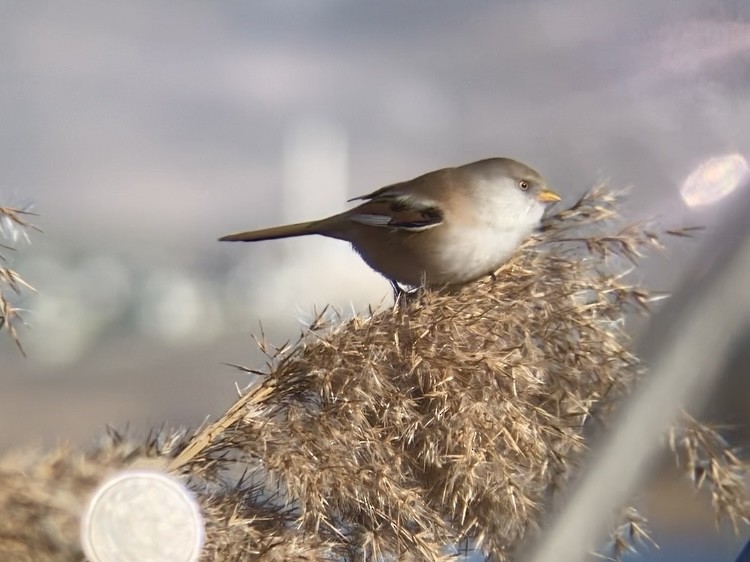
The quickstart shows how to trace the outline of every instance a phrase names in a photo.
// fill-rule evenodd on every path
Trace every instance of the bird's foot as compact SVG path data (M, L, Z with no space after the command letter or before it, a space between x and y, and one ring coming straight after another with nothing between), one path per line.
M398 308L401 304L405 304L408 300L414 298L418 294L419 290L417 289L413 289L409 290L401 286L398 282L391 280L390 283L393 291L394 303L394 308Z

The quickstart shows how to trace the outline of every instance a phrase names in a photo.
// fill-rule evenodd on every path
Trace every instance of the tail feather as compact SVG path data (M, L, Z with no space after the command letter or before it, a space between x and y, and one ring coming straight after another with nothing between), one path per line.
M240 241L249 242L278 239L318 234L320 233L319 225L319 221L292 224L262 229L232 234L220 238L219 241Z

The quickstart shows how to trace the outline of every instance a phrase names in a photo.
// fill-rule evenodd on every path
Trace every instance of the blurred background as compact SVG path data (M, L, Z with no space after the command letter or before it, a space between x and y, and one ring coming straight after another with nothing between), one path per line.
M24 360L5 337L0 340L0 449L65 440L85 446L109 424L139 432L158 425L195 425L222 412L249 380L223 362L259 367L263 361L250 335L262 332L278 345L295 338L315 310L329 303L346 313L390 301L390 288L342 243L319 238L246 245L217 243L216 238L230 232L319 217L344 210L348 198L430 170L496 155L513 156L538 169L568 203L599 181L633 189L626 211L631 218L656 218L666 226L713 225L746 194L750 138L750 4L745 0L533 0L352 3L341 0L184 3L138 0L122 3L4 0L0 14L0 205L33 208L44 231L7 258L40 293L23 302L30 328L21 334L29 355ZM660 485L645 499L664 548L648 560L730 560L739 542L713 531L707 501L696 499L688 489ZM657 291L673 288L702 244L701 239L671 245L637 274ZM710 415L726 423L747 424L747 377L738 376L712 400Z

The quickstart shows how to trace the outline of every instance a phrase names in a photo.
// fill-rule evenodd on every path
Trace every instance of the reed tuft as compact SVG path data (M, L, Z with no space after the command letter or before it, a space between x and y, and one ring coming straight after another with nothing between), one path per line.
M452 559L462 549L477 548L497 562L516 560L520 542L539 536L539 527L579 469L594 427L606 427L613 411L646 374L646 368L633 353L627 322L635 314L647 313L654 296L627 276L647 250L660 247L660 237L644 225L618 226L619 196L599 187L572 206L548 218L541 232L527 243L492 277L459 288L417 292L399 303L348 319L324 309L295 343L275 348L262 338L259 343L269 358L265 369L239 368L261 376L220 419L192 434L157 432L141 445L130 445L116 434L88 455L53 453L0 460L0 511L24 514L5 522L0 537L16 537L11 545L34 560L75 560L79 553L72 522L93 486L114 470L145 465L183 476L199 499L206 525L205 561L254 560L409 560L432 561ZM679 464L698 486L709 487L717 519L726 518L736 526L750 520L750 501L744 481L748 468L713 428L685 416L667 436ZM647 536L645 519L627 507L613 526L611 555L616 558Z
M648 312L651 293L625 279L646 251L660 246L660 237L642 224L617 228L618 195L597 187L572 206L548 218L541 233L523 246L493 277L456 289L420 291L392 307L347 320L323 310L296 344L276 349L261 341L269 363L261 379L224 417L198 434L171 464L172 469L199 475L208 483L222 479L222 470L239 461L282 500L290 527L335 547L332 552L352 560L440 560L453 555L447 546L472 545L498 561L510 560L520 541L536 531L541 519L577 467L586 447L588 421L605 418L636 383L644 368L633 353L625 322L632 314ZM631 509L614 541L645 536L643 520ZM725 494L717 496L724 514L748 513L748 506Z
M9 265L9 260L3 252L15 252L17 242L21 239L30 240L29 231L40 231L29 221L33 213L26 210L0 206L0 239L5 241L0 243L0 331L5 330L21 353L25 356L25 352L20 340L18 329L24 322L22 314L23 310L17 306L17 300L25 293L34 291L33 287L24 280L22 276Z

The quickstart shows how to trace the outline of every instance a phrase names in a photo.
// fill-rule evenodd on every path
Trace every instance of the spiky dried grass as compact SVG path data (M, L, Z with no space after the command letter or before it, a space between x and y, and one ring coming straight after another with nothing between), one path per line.
M697 489L706 489L710 495L717 525L725 520L730 523L736 533L741 525L750 525L750 497L747 491L748 466L738 455L737 451L714 427L696 420L690 416L684 414L682 422L671 429L668 437L670 447L674 454L677 466L685 472Z
M26 210L0 206L0 235L7 243L0 243L0 332L4 329L9 335L20 352L25 356L25 352L21 343L18 331L18 327L24 323L21 309L14 303L25 293L34 291L33 287L24 280L22 276L10 267L8 260L2 251L16 251L15 243L20 239L29 240L29 231L38 230L29 220L33 214Z
M86 454L63 445L49 452L28 449L9 453L0 458L0 511L6 515L0 519L0 560L19 562L80 562L84 557L79 540L82 513L89 499L100 484L119 470L130 468L164 469L166 463L187 444L186 431L154 431L143 442L135 442L111 430L94 449ZM295 531L293 510L280 504L277 496L248 477L240 477L231 486L209 487L194 482L205 523L207 541L202 560L310 561L342 559L335 556L337 546L312 535Z
M29 512L0 531L0 543L12 536L38 560L73 560L63 553L79 553L73 526L51 516L64 505L66 517L74 517L90 488L113 470L155 459L159 467L185 476L201 502L208 535L203 560L444 560L452 558L456 544L475 546L496 560L512 560L521 541L535 534L542 518L576 472L589 438L590 420L605 420L639 380L643 367L633 353L625 322L631 313L648 311L651 294L623 277L647 249L659 246L659 237L640 224L616 230L618 197L599 188L548 220L542 233L525 245L494 277L456 290L423 291L392 307L347 320L329 312L321 313L297 343L277 349L261 341L269 360L260 382L244 393L222 418L189 437L161 434L142 447L128 447L118 439L86 456L62 457L55 452L27 463L22 473L8 469L8 460L0 461L0 509L7 514L23 508ZM672 432L672 444L686 471L711 489L717 515L738 523L748 521L750 502L741 478L748 473L727 444L710 427L687 419ZM615 558L644 535L644 519L628 509L613 534ZM61 554L53 556L47 544L55 544ZM47 537L53 527L57 540Z
M469 542L497 560L509 560L521 540L537 528L540 518L575 469L585 447L586 423L593 415L603 419L630 390L642 370L624 326L628 315L648 311L651 294L623 278L646 250L659 246L659 236L640 224L613 231L619 196L597 188L571 207L547 219L542 233L523 246L493 277L455 290L421 291L390 310L381 310L346 321L330 313L319 315L297 344L276 349L260 342L269 359L263 382L238 401L223 418L203 432L173 461L171 468L201 475L209 482L218 478L228 451L232 451L232 461L258 468L295 509L295 523L301 530L340 545L351 559L399 559L440 560L450 556L445 546ZM723 495L724 505L735 500Z
M631 506L622 509L618 516L619 524L616 524L613 530L610 534L610 543L607 549L610 554L597 553L599 557L606 560L615 561L622 559L625 554L637 551L637 547L645 543L656 544L651 537L648 531L648 523L645 517L638 510Z
M172 449L164 443L175 445L182 435L148 438L144 443L136 445L113 431L94 451L86 454L63 445L49 452L29 449L8 453L0 459L0 512L6 515L0 518L0 560L23 562L78 562L84 558L79 543L81 514L89 496L101 482L116 471L135 462L143 462L148 459L168 459Z

